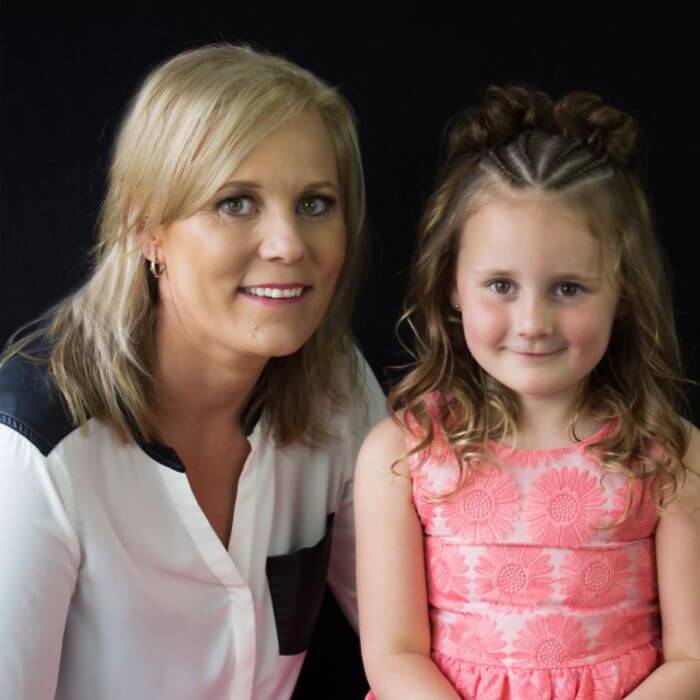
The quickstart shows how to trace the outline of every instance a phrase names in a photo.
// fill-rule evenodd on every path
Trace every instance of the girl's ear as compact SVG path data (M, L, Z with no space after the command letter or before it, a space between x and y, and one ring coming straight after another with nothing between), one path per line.
M457 310L460 310L459 298L457 292L456 286L454 286L450 295L450 303L453 308Z

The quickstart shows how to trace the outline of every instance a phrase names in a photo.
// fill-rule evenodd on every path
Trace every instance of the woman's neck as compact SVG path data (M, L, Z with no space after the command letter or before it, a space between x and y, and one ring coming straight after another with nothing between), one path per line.
M156 329L151 368L154 380L154 392L157 405L157 428L163 438L183 430L193 434L224 430L228 426L236 432L240 431L240 420L266 362L265 358L227 353L223 359L220 353L208 353L187 338L186 334L165 319L159 320Z

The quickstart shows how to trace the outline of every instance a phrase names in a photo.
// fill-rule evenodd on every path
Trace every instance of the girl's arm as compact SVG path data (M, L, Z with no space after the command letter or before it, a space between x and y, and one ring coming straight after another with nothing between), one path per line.
M690 470L678 497L661 517L656 532L656 547L659 590L663 635L664 662L628 696L628 700L642 700L664 698L668 700L697 700L700 696L700 451L700 431L693 427L685 462Z
M361 643L364 665L371 686L378 700L406 699L457 700L459 695L430 658L430 632L428 616L421 526L411 498L411 485L403 459L392 473L391 465L406 453L405 433L388 417L382 421L371 431L360 450L355 481L355 508L357 543L357 564Z

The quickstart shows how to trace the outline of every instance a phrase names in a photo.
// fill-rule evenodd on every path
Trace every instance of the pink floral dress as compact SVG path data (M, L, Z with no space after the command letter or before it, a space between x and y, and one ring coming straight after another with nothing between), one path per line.
M424 462L419 454L410 459L414 503L424 530L426 572L432 636L432 658L463 698L483 700L590 700L623 698L660 663L660 630L654 554L654 533L658 518L648 479L635 482L631 517L617 525L628 504L628 480L602 469L584 448L615 429L613 420L593 436L574 446L553 450L513 450L493 442L494 463L486 464L453 495L438 501L433 496L452 491L459 471L438 431Z

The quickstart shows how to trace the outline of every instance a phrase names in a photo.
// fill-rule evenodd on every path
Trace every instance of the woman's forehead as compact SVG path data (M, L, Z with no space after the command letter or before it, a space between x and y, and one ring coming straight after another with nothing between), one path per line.
M250 181L291 178L296 180L325 181L337 184L338 175L336 157L334 147L326 126L319 114L315 111L304 111L289 117L277 126L257 142L229 175L228 180Z

